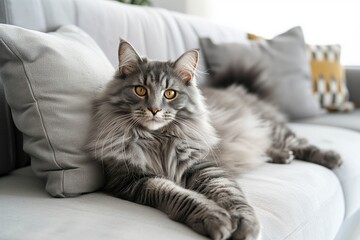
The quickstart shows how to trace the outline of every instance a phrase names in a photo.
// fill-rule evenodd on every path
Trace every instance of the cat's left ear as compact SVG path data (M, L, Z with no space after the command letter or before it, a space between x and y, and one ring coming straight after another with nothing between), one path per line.
M199 57L199 53L198 49L194 49L188 51L183 54L175 61L174 65L174 69L181 77L183 81L188 82L193 79L198 63Z

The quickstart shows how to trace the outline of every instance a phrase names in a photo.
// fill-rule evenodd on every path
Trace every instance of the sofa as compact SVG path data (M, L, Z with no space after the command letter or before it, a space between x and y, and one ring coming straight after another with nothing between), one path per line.
M348 113L328 113L320 116L293 121L288 125L299 135L305 137L311 142L321 147L338 151L342 156L344 162L341 167L332 171L321 166L297 160L287 166L267 163L243 175L237 180L244 190L249 201L253 206L261 224L261 235L263 240L331 240L354 240L360 238L360 158L357 152L360 146L360 108ZM202 239L206 239L184 225L173 221L160 211L116 198L99 191L72 198L53 198L44 189L44 182L34 174L30 165L30 156L23 151L22 135L14 124L11 111L5 97L2 80L0 81L0 239ZM10 24L43 32L52 32L62 25L71 24L76 25L86 32L96 41L113 65L117 65L117 46L120 37L129 40L142 55L161 60L174 59L187 49L199 48L198 37L208 37L218 42L246 41L246 33L238 30L220 26L202 19L151 7L139 7L103 0L0 0L0 23ZM360 106L360 67L346 67L347 82L350 93L350 100ZM200 65L204 66L204 62L200 58Z

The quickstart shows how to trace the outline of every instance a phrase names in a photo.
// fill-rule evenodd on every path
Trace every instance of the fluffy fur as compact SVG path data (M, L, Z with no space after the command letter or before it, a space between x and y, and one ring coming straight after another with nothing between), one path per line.
M138 203L157 208L168 214L170 218L186 224L197 232L209 236L213 239L258 239L260 227L253 209L248 203L241 189L233 179L238 174L267 160L279 163L289 163L294 156L330 167L338 166L341 160L335 153L322 151L297 138L285 125L286 119L272 106L260 101L256 96L248 94L241 86L232 86L224 90L207 88L201 90L197 87L194 75L198 60L198 50L190 50L173 62L148 61L140 57L129 43L121 41L119 48L119 68L114 78L97 97L94 103L93 125L89 141L89 151L92 156L103 164L107 180L105 190L118 197Z

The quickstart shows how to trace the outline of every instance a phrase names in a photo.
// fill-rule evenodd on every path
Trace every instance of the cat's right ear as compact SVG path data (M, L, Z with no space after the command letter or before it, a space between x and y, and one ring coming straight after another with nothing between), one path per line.
M183 81L188 82L193 79L198 63L199 57L199 53L197 49L193 49L188 51L183 54L175 61L174 66L175 71L179 74Z
M126 41L120 38L120 42L118 51L119 67L119 71L121 75L128 75L133 73L139 70L139 66L141 62L141 58L136 51L131 45L131 44Z

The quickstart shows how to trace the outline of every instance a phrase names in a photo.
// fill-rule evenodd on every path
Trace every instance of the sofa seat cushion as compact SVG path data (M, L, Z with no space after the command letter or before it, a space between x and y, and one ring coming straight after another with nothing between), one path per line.
M311 142L324 149L333 149L339 152L342 157L344 162L340 168L334 170L334 172L337 176L342 186L344 194L346 210L345 213L345 218L351 217L354 213L360 209L360 157L358 153L360 145L360 133L350 130L326 126L302 124L291 124L291 128L300 136L307 138Z
M316 124L321 125L325 125L339 127L350 129L360 132L360 108L356 108L355 111L347 113L340 112L330 113L312 118L308 118L299 120L298 122L305 123Z
M1 234L4 239L68 239L175 239L206 239L184 225L168 219L166 215L158 210L115 198L100 192L83 195L76 198L60 199L51 198L43 189L43 183L34 176L29 167L13 171L10 175L0 178L0 210ZM314 240L333 239L342 223L344 212L343 194L337 178L332 172L320 166L304 162L296 161L289 165L266 164L259 168L243 176L239 181L256 211L262 226L262 240L303 239L310 239Z
M238 181L247 195L249 200L255 208L255 210L260 220L262 229L262 240L294 240L306 240L310 239L315 240L334 239L334 238L342 223L344 215L344 202L342 190L338 180L334 173L324 167L310 163L296 160L289 165L273 164L266 164L259 168L243 176Z

